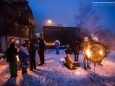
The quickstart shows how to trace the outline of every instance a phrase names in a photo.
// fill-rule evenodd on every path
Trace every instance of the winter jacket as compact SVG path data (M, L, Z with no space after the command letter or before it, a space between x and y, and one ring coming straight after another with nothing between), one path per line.
M41 53L44 53L45 48L45 44L43 40L39 43L38 51L39 55Z
M29 55L28 50L27 50L22 46L21 45L19 52L19 59L22 60L26 60L28 55Z
M74 54L78 54L80 50L80 40L75 40L77 41L73 41L70 43L70 47L72 51Z
M72 52L71 48L69 47L67 47L65 51L66 54L71 54Z
M17 55L18 54L17 49L13 47L9 47L6 52L7 62L17 62L16 54Z
M29 52L31 60L33 58L35 58L36 48L33 46L29 48Z
M80 43L78 42L76 43L75 44L75 45L73 49L73 53L75 54L79 54L80 48Z

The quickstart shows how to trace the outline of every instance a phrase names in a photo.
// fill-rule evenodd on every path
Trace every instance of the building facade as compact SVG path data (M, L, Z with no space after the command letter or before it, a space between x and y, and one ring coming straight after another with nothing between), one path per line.
M29 6L27 1L25 0L1 0L0 3L0 52L4 52L6 50L7 46L7 44L9 40L11 37L15 38L15 41L17 44L18 45L22 44L24 41L24 40L28 40L30 38L34 37L35 31L35 22L33 17L31 8Z

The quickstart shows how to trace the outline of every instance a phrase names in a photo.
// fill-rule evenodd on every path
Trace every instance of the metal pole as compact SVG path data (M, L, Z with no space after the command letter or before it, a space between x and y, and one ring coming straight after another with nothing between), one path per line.
M94 78L95 76L95 69L96 63L94 63Z

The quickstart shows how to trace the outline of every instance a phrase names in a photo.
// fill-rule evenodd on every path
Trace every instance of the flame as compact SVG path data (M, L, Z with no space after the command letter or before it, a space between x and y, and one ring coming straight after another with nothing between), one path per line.
M84 52L83 52L85 56L85 58L95 63L99 63L100 62L104 59L106 55L106 51L105 47L102 43L98 42L93 42L92 44L84 48Z
M17 62L21 61L19 59L19 58L18 54L17 56L16 54Z
M54 43L49 43L45 42L46 45L54 46L56 44Z
M103 51L101 50L99 51L100 55L103 55Z
M88 50L87 48L86 53L89 59L91 57L91 53L89 49Z

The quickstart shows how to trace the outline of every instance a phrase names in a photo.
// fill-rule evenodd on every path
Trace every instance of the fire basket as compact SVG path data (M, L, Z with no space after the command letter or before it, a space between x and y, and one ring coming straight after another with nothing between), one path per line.
M99 63L106 57L107 53L106 50L107 52L106 48L102 43L98 42L94 42L85 50L86 58L87 59L92 62L95 63Z
M105 46L103 46L105 45L99 42L94 42L92 43L85 49L85 53L86 57L85 58L94 63L94 78L95 76L95 68L96 64L100 64L102 60L106 57L107 53L107 50Z

